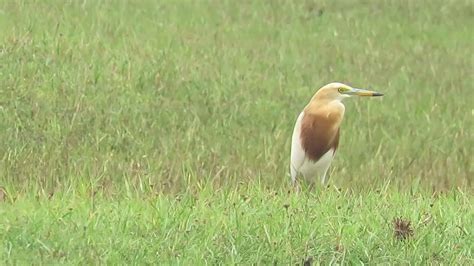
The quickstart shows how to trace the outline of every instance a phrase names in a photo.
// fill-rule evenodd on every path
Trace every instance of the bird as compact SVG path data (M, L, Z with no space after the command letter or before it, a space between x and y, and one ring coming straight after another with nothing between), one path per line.
M326 185L326 176L339 144L340 128L345 112L345 107L342 102L346 98L354 96L383 96L383 93L362 89L354 88L348 85L338 82L332 82L322 87L317 91L297 118L294 128L292 136L290 160L290 172L292 183L297 186L297 176L302 175L305 181L309 182L312 187L319 177L322 185Z

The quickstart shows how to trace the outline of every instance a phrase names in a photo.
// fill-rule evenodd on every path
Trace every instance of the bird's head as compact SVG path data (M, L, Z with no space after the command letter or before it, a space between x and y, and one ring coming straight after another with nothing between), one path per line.
M353 88L345 84L334 82L336 83L330 83L324 86L317 91L313 98L320 100L326 100L330 101L337 100L341 101L342 99L353 96L383 96L383 93L362 89Z

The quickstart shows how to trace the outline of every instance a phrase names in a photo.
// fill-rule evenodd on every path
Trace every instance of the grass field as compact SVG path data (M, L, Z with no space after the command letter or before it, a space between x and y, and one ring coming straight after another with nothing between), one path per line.
M90 264L95 263L236 264L371 263L474 264L473 156L474 144L474 47L474 9L471 0L429 1L229 1L154 1L150 0L128 1L12 1L0 1L0 258L4 264ZM382 99L347 99L339 151L331 168L329 188L295 194L290 191L288 170L290 139L295 119L317 89L333 80L386 93ZM402 234L406 239L397 238L393 220L398 217L411 222L412 234Z

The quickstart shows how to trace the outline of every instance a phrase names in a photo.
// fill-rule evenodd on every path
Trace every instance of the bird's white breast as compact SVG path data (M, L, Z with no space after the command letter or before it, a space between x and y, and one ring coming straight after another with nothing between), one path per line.
M318 178L322 180L320 180L324 185L327 171L334 157L334 150L330 149L316 162L309 160L305 160L299 170L304 177L306 179L311 182Z
M302 174L304 178L311 182L318 178L321 179L322 184L325 182L326 173L333 159L335 151L334 149L330 149L324 154L316 161L310 160L303 149L301 137L301 127L302 121L304 114L303 110L298 117L295 125L292 137L291 156L291 160L290 169L292 181L295 182L298 173Z

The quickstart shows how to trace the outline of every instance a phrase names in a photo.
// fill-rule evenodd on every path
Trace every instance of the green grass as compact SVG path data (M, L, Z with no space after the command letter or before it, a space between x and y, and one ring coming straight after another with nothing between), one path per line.
M106 263L180 262L293 264L311 256L315 262L420 263L472 264L473 179L474 81L474 15L471 0L430 1L216 1L153 1L149 0L127 1L4 1L0 2L0 238L0 257L6 263L23 263L40 258L39 263L91 263L101 260ZM290 138L297 115L319 87L334 80L386 93L382 99L347 99L339 151L330 171L330 189L288 195L289 183L288 171ZM397 241L393 236L392 220L400 215L412 222L415 233L408 241Z
M18 198L13 205L7 205L1 209L0 237L2 241L0 247L2 254L10 263L23 264L34 260L43 263L95 264L99 262L110 264L152 263L193 265L200 264L265 264L294 265L310 259L325 264L332 262L355 264L367 263L374 264L386 263L395 264L458 264L469 265L473 263L473 220L472 203L468 195L458 192L429 197L412 194L389 193L382 191L358 195L353 192L328 189L312 195L299 195L282 190L262 189L244 185L237 190L220 191L204 188L194 193L188 192L172 197L160 194L143 198L123 196L111 201L99 195L91 196L76 194L67 197L55 196L51 198L29 196ZM400 216L411 221L414 232L413 236L405 240L398 240L394 237L393 218Z

